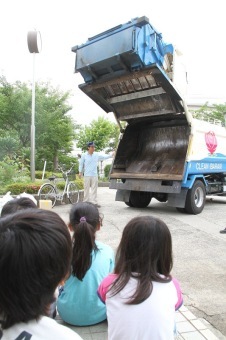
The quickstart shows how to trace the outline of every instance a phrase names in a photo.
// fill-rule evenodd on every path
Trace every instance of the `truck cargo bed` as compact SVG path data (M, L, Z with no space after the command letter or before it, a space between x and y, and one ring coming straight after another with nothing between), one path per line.
M147 179L176 180L182 180L189 139L190 129L185 120L178 119L178 120L173 119L168 121L158 122L147 121L128 125L119 144L110 177L112 179L124 179L128 178Z

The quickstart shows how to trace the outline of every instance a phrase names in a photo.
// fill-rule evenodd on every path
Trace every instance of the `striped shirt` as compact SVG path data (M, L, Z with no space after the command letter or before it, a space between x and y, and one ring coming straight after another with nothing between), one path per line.
M101 154L97 152L92 153L94 154L90 154L87 152L85 153L83 153L79 162L79 172L84 172L84 176L98 176L97 169L98 165L98 161L100 161L111 158L113 157L110 155L105 154Z

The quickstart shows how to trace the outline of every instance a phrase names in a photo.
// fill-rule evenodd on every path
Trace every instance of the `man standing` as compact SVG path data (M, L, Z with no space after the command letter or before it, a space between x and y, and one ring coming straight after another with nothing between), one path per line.
M98 161L100 161L111 158L113 157L113 153L112 155L102 154L95 152L95 146L94 142L88 142L87 145L88 149L86 153L83 153L80 159L79 164L79 176L81 179L83 172L84 174L84 197L83 201L86 202L90 202L94 204L98 207L100 207L97 203L97 198L98 176L97 169L98 165Z

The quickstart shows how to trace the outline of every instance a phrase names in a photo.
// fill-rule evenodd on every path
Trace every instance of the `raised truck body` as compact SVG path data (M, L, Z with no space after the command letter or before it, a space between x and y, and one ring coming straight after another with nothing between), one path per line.
M188 109L185 101L186 81L186 74L180 52L175 49L171 44L165 44L162 39L162 35L155 30L146 17L134 19L123 25L118 26L91 38L83 45L73 47L72 51L76 53L75 70L83 76L85 83L78 85L80 89L100 106L106 112L113 112L121 132L118 145L110 173L110 189L117 189L116 200L125 202L129 207L144 207L148 206L152 198L156 199L187 213L198 214L203 210L207 195L220 194L226 193L226 131L225 127L194 119Z

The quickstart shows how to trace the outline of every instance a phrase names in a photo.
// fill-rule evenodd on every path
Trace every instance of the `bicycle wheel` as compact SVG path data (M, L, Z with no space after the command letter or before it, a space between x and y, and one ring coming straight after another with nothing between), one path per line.
M51 184L47 183L40 188L39 193L39 200L51 200L52 202L52 206L53 208L56 202L56 195L57 195L55 187Z
M79 202L79 190L76 184L72 182L69 182L68 186L67 187L67 195L69 200L71 204L77 204L75 203Z

